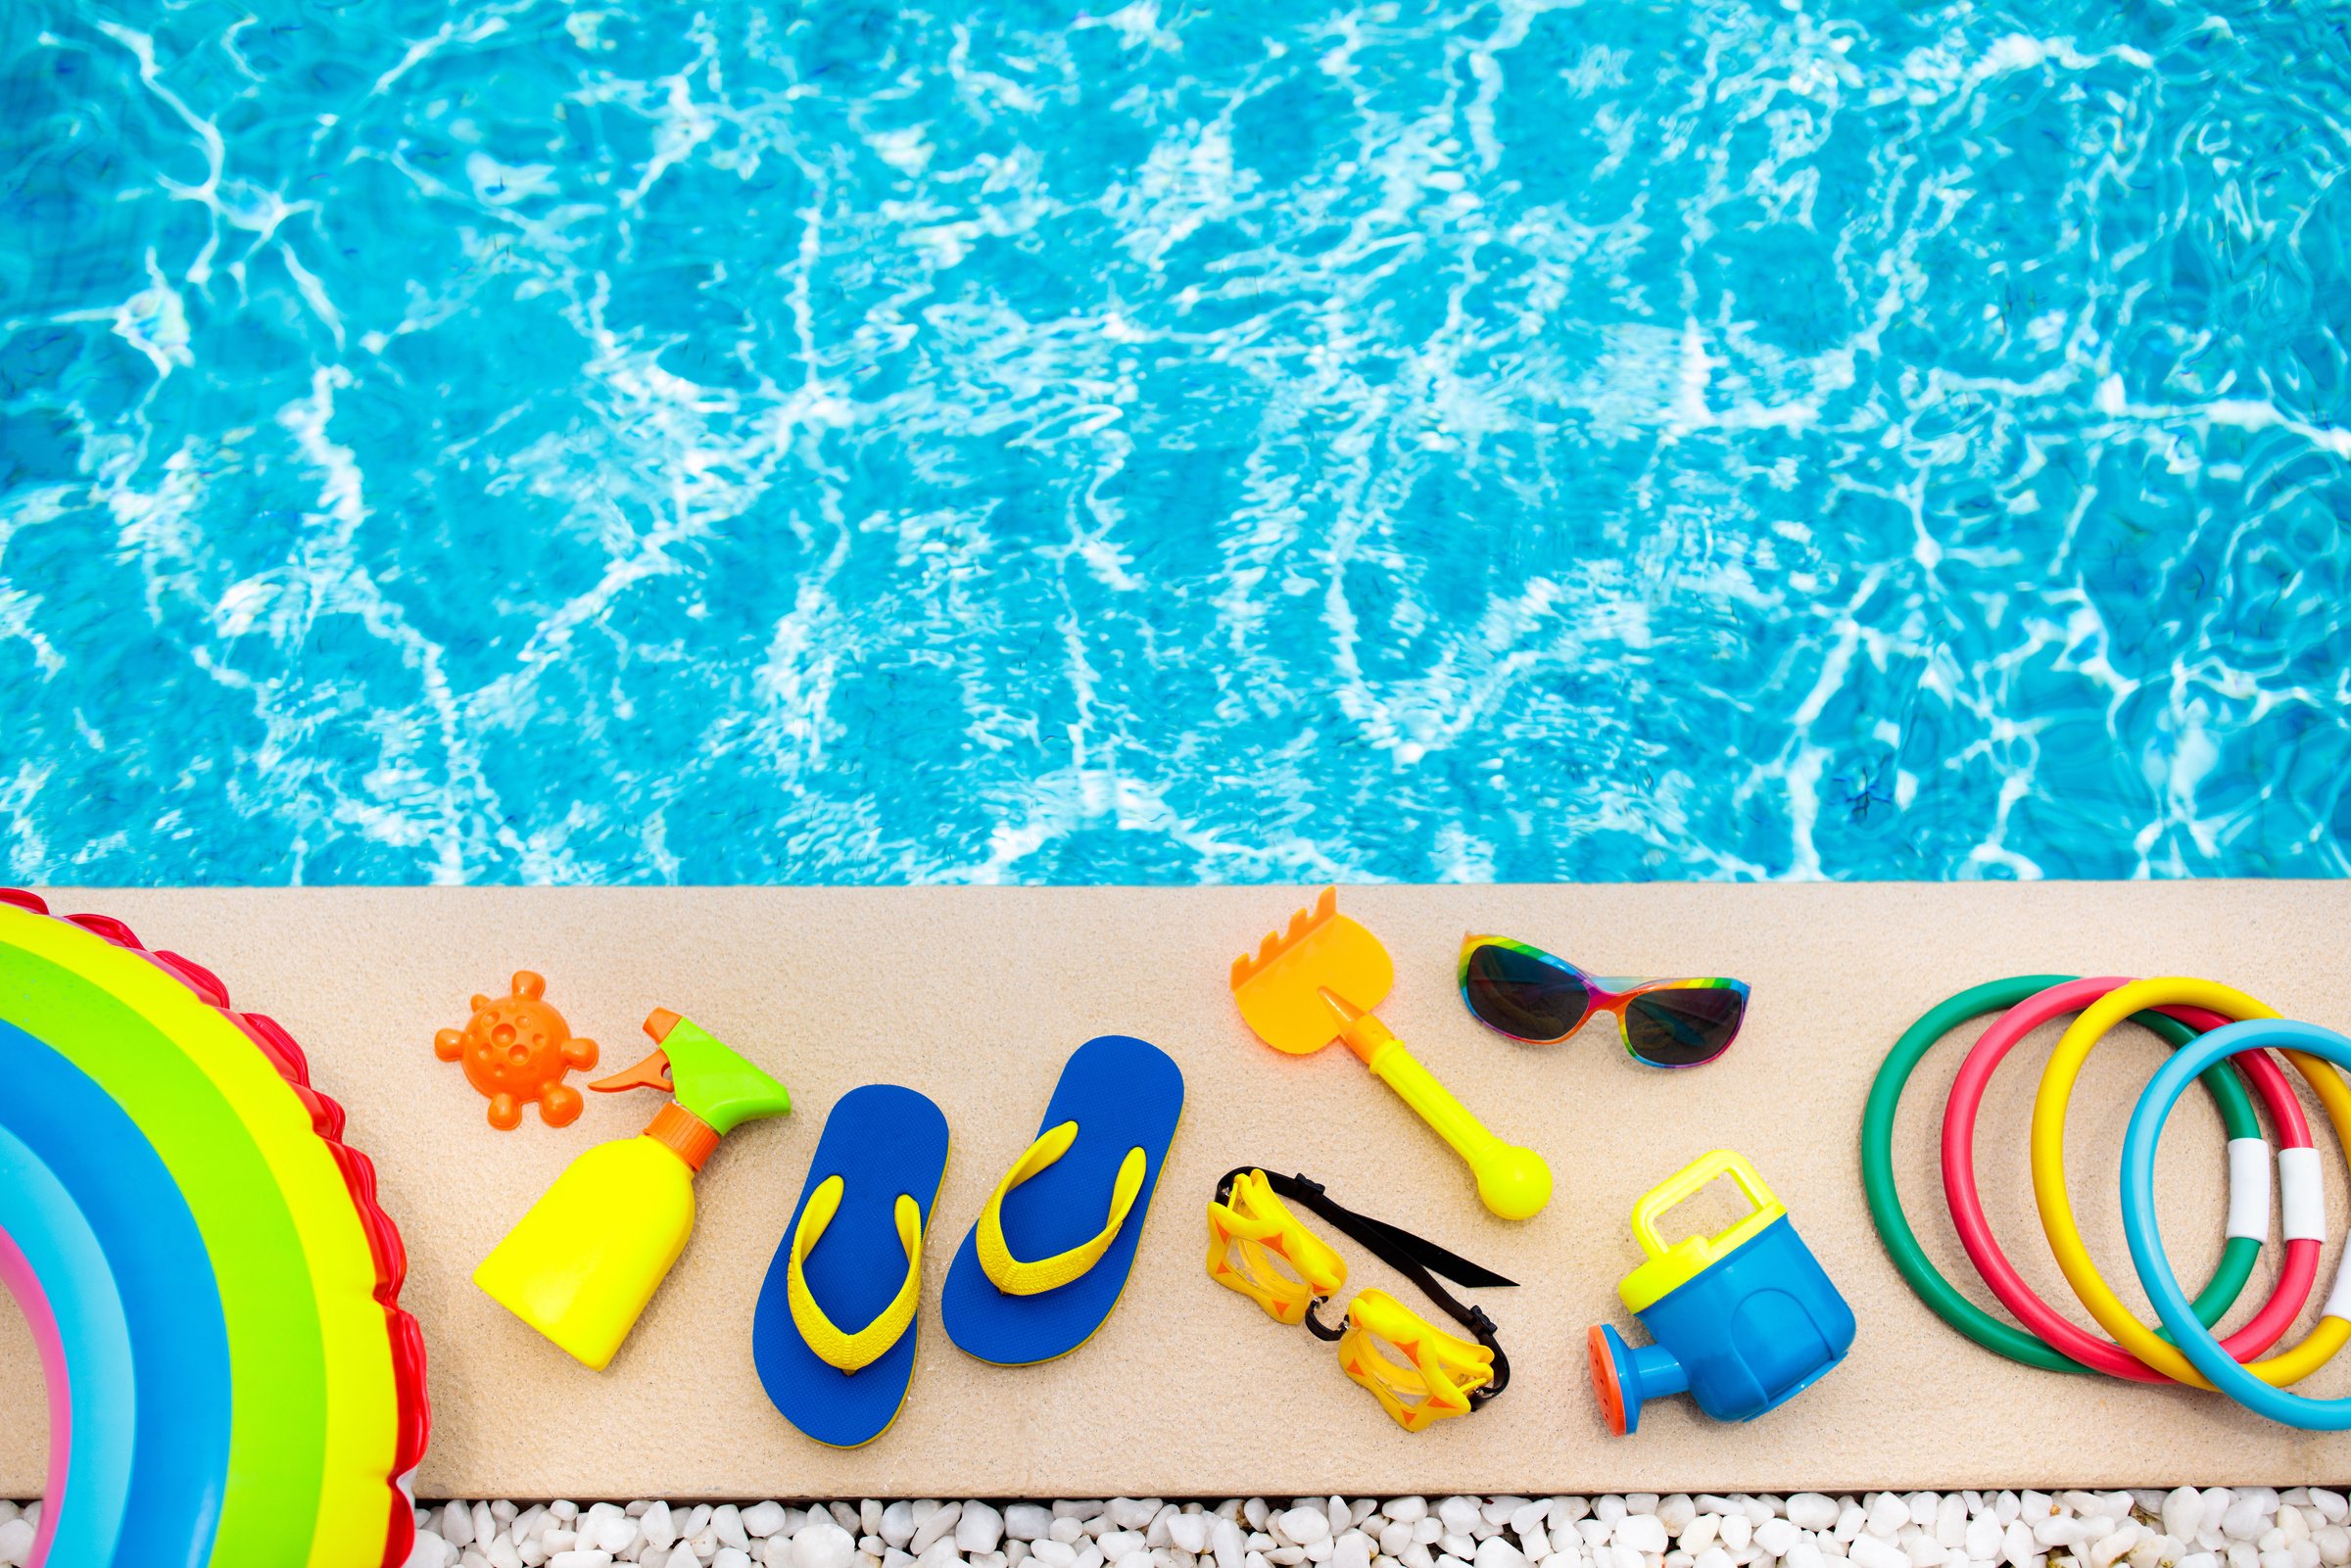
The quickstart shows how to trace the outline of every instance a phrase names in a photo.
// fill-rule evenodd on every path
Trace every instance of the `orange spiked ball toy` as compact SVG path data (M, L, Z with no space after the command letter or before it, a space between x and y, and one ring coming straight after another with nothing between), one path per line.
M584 1097L562 1080L571 1069L591 1069L598 1062L598 1047L592 1040L572 1036L563 1016L544 1000L545 979L536 973L521 970L512 976L510 995L495 998L477 994L470 1000L474 1015L463 1029L441 1029L435 1036L435 1054L443 1061L462 1061L466 1079L490 1101L487 1117L494 1128L512 1131L519 1123L524 1103L537 1103L544 1124L559 1128L579 1117Z

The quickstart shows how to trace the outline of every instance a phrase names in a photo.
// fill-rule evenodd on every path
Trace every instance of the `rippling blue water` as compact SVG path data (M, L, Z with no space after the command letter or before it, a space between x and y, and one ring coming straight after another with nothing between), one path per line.
M1928 0L1156 5L645 4L9 4L0 29L0 871L15 881L946 880L2340 875L2351 869L2351 10L2341 5L1938 4Z

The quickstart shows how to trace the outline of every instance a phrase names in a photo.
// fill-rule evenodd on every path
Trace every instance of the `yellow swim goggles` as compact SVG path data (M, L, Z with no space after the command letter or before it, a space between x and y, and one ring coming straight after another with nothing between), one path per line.
M1471 1413L1505 1389L1511 1372L1493 1322L1481 1308L1463 1304L1436 1281L1439 1276L1468 1287L1511 1287L1514 1283L1396 1226L1351 1212L1328 1198L1322 1186L1302 1175L1286 1177L1244 1166L1222 1177L1207 1211L1210 1238L1206 1265L1211 1278L1250 1298L1279 1323L1302 1324L1323 1341L1335 1341L1345 1375L1371 1393L1396 1423L1415 1433L1441 1419ZM1411 1279L1474 1337L1468 1341L1439 1328L1384 1291L1370 1287L1358 1292L1348 1307L1344 1330L1322 1323L1316 1310L1346 1284L1347 1266L1338 1254L1296 1220L1283 1198L1308 1208Z

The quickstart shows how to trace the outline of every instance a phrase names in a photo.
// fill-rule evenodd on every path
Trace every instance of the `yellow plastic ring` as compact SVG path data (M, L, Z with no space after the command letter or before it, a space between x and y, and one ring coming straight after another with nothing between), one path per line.
M2281 1017L2273 1009L2237 989L2181 975L2143 979L2119 987L2086 1009L2064 1034L2045 1069L2036 1100L2031 1134L2031 1161L2037 1206L2054 1257L2083 1305L2118 1344L2151 1368L2184 1384L2210 1390L2214 1386L2175 1347L2139 1321L2108 1286L2087 1254L2067 1196L2063 1153L2064 1125L2072 1089L2087 1056L2107 1030L2134 1013L2165 1005L2199 1006L2239 1021ZM2274 1386L2291 1385L2327 1362L2351 1339L2351 1323L2328 1316L2291 1350L2246 1366L2246 1371ZM2344 1150L2351 1151L2351 1085L2328 1064L2299 1051L2281 1052L2315 1089Z

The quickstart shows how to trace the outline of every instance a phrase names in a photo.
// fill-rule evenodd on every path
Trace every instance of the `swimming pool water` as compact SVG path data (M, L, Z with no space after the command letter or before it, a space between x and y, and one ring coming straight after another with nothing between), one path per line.
M0 863L11 881L795 881L2316 875L2351 870L2351 11L2332 5L1936 4L1929 0L1125 5L330 3L10 3L0 19Z

